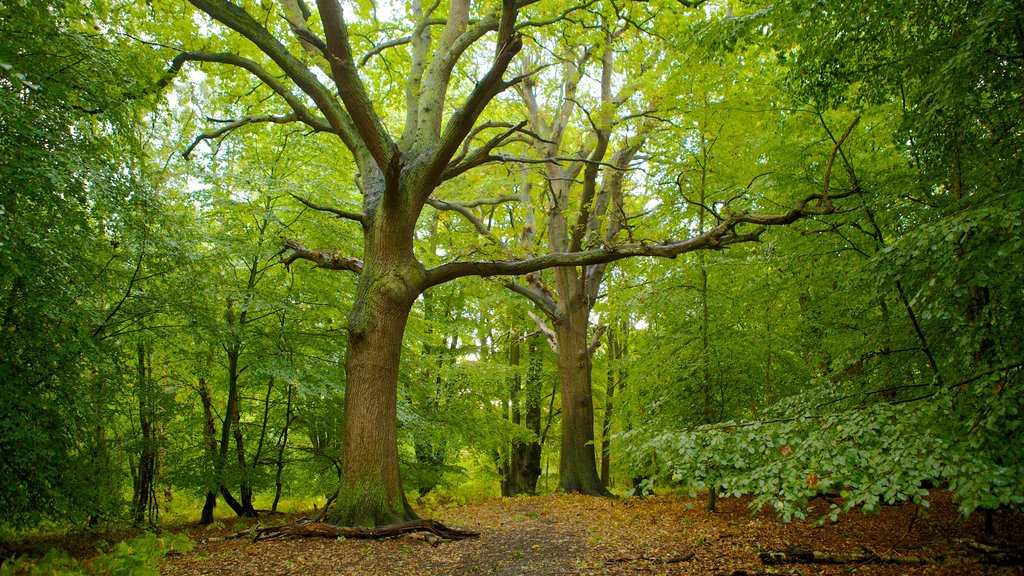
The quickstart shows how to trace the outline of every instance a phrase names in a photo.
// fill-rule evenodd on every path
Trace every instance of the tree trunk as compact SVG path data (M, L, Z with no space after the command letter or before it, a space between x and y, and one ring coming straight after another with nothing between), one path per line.
M147 513L152 521L155 508L153 499L155 495L154 486L156 459L156 450L153 417L153 402L152 393L150 389L151 381L147 372L147 357L145 345L140 342L137 348L138 360L137 371L137 389L141 438L141 447L139 459L138 473L135 478L133 504L133 520L136 525L141 524L147 517Z
M245 477L247 470L243 438L240 426L240 416L238 383L239 369L240 346L236 341L228 351L229 367L229 393L228 406L225 412L225 419L220 448L221 472L226 464L227 452L229 448L229 432L235 441L239 472L242 477L240 484L240 502L236 501L230 494L226 486L221 485L221 492L229 506L241 517L256 517L257 514L252 504L252 491Z
M212 408L212 398L205 378L199 378L199 390L204 413L204 441L207 454L212 462L217 463L217 445L214 418ZM213 512L216 505L216 492L212 489L208 489L199 524L204 525L212 524L214 520ZM219 470L215 464L214 469L217 476L216 480L219 484Z
M521 471L525 493L536 494L537 483L541 473L541 461L542 447L539 440L541 432L541 413L542 365L543 359L537 339L533 337L529 344L530 357L524 391L524 426L534 434L535 439L531 442L521 446L518 461Z
M372 229L368 231L364 264L350 316L346 376L344 432L344 452L338 497L327 519L332 523L348 526L380 526L416 518L406 500L402 487L398 464L396 421L397 391L403 335L411 308L421 290L423 269L412 257L412 229L405 234L383 214L379 214Z
M284 456L288 441L289 430L292 423L292 402L293 386L289 384L287 391L285 425L283 430L276 460L275 483L275 493L271 509L272 512L276 512L282 491L282 477L284 465Z
M559 379L562 389L562 446L560 462L560 488L566 492L605 496L611 496L598 476L594 446L594 418L591 388L591 360L587 337L589 308L583 298L571 298L564 301L564 312L554 324L558 343Z
M610 467L610 439L612 427L612 421L614 410L614 398L617 381L620 386L623 379L624 372L619 365L622 359L624 350L623 343L616 335L617 329L613 324L608 330L607 343L607 352L608 362L605 409L602 427L601 460L600 475L602 484L607 488L611 488Z

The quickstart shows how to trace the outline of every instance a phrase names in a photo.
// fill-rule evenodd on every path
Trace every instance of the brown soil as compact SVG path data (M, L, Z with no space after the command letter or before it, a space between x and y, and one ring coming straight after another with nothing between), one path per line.
M317 539L259 542L243 539L200 543L189 555L167 558L162 566L164 574L277 575L308 574L397 575L710 574L736 575L751 574L1024 574L1024 566L995 566L977 544L994 544L1019 554L1024 537L1024 517L1007 513L995 514L996 538L984 535L981 515L962 521L948 493L934 494L927 515L910 504L888 507L877 515L847 514L837 523L818 526L811 522L777 523L770 514L751 514L744 499L720 499L718 513L705 511L702 500L668 497L616 500L569 495L494 500L439 512L433 517L455 527L480 531L480 539L430 545L426 540L408 536L384 541ZM836 565L808 564L764 565L758 553L793 549L920 558L930 563L921 566L867 563ZM198 530L191 535L198 540L210 535Z

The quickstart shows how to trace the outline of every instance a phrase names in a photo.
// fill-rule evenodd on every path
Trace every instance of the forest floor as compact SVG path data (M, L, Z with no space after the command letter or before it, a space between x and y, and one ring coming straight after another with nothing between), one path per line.
M479 539L443 542L436 546L410 535L384 541L319 539L252 542L249 538L214 541L210 532L197 528L190 534L198 543L191 553L165 558L160 569L164 574L185 575L458 575L687 574L739 576L761 574L1024 574L1020 552L1024 541L1024 516L1001 513L994 514L996 536L985 536L981 514L963 521L948 493L935 492L926 514L910 504L886 507L878 514L849 513L833 524L816 525L813 520L780 524L770 513L751 514L744 499L720 498L718 513L705 510L703 500L669 497L615 500L569 495L498 499L435 512L430 516L453 527L480 531ZM837 565L800 563L764 564L761 552L814 551L841 556L894 559L919 559L924 565L888 564L864 559ZM223 526L224 533L238 527ZM1000 560L1016 565L997 565Z

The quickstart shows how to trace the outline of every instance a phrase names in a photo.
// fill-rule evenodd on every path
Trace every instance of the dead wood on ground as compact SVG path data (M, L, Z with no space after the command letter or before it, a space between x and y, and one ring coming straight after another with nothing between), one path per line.
M787 551L764 552L758 555L763 564L807 563L812 564L863 564L870 563L912 565L924 565L942 562L943 558L931 558L916 556L904 556L866 552L856 553L836 553L812 550L804 550L795 549Z
M268 540L281 540L307 538L332 538L377 539L388 538L420 532L426 532L442 540L460 540L479 537L479 532L450 528L437 521L431 520L415 520L372 528L362 527L347 527L309 520L301 520L293 524L271 527L256 527L219 538L212 538L208 541L218 541L245 538L249 538L255 541Z

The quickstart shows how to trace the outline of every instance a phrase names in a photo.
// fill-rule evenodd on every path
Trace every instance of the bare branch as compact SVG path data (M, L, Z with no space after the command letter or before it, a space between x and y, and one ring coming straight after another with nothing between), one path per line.
M497 245L506 248L506 245L496 236L471 212L467 206L459 203L452 203L429 197L425 203L439 210L453 211L458 213L465 219L470 222L479 234L487 238Z
M556 319L557 309L557 305L550 295L539 290L533 289L508 279L500 281L504 287L515 293L523 296L535 304L547 317L553 321Z
M183 157L188 158L194 149L203 141L218 139L239 128L250 124L261 123L265 123L284 124L298 121L297 115L293 113L283 116L265 115L245 117L237 120L230 121L220 128L214 131L201 133L193 141L182 153Z
M718 250L734 244L757 241L769 226L779 226L786 225L806 216L827 214L835 212L834 208L808 206L812 202L821 202L823 196L816 194L799 201L792 210L779 214L751 214L745 211L730 215L722 222L704 233L685 240L667 241L658 244L638 243L616 245L576 252L556 252L529 259L514 261L460 261L443 264L427 271L424 289L459 277L478 276L520 275L548 268L584 266L613 262L621 259L640 256L670 258L686 253L701 250ZM837 199L859 193L859 188L831 196ZM753 224L755 228L747 232L738 232L737 227L741 224Z
M366 219L364 214L351 212L328 206L318 205L302 197L295 194L289 194L294 198L311 209L334 214L339 218L351 220L358 222L364 226L366 225Z
M568 20L569 15L577 11L583 10L597 3L597 0L589 0L583 4L571 6L558 15L549 19L536 21L532 20L528 20L520 23L516 26L516 30L520 30L527 27L531 27L542 28L561 21Z
M309 249L294 240L287 238L282 238L283 247L281 254L291 249L291 253L280 261L287 267L299 259L312 261L319 268L335 270L348 270L358 274L362 272L363 265L360 259L342 256L328 252Z
M591 342L587 349L588 356L592 356L597 349L600 345L600 341L601 337L607 329L607 325L601 324L596 328L592 337Z
M537 324L540 331L544 334L547 339L549 344L554 352L558 353L558 348L557 337L553 330L540 318L531 311L527 313L530 317Z
M527 122L523 121L518 124L510 126L503 133L493 137L484 144L470 153L466 151L472 138L472 134L465 139L463 153L451 161L442 175L442 181L454 178L471 169L488 162L494 161L498 158L490 154L494 149L507 143L512 135L522 130ZM485 123L492 125L489 127L496 127L498 123Z
M382 53L386 49L410 43L412 40L412 36L407 36L390 40L377 44L360 59L359 66L361 68L375 55Z
M828 161L826 167L824 178L822 195L825 206L831 209L832 203L828 193L832 167L835 159L847 137L851 134L854 128L860 120L860 114L854 118L854 119L846 131L835 144Z

